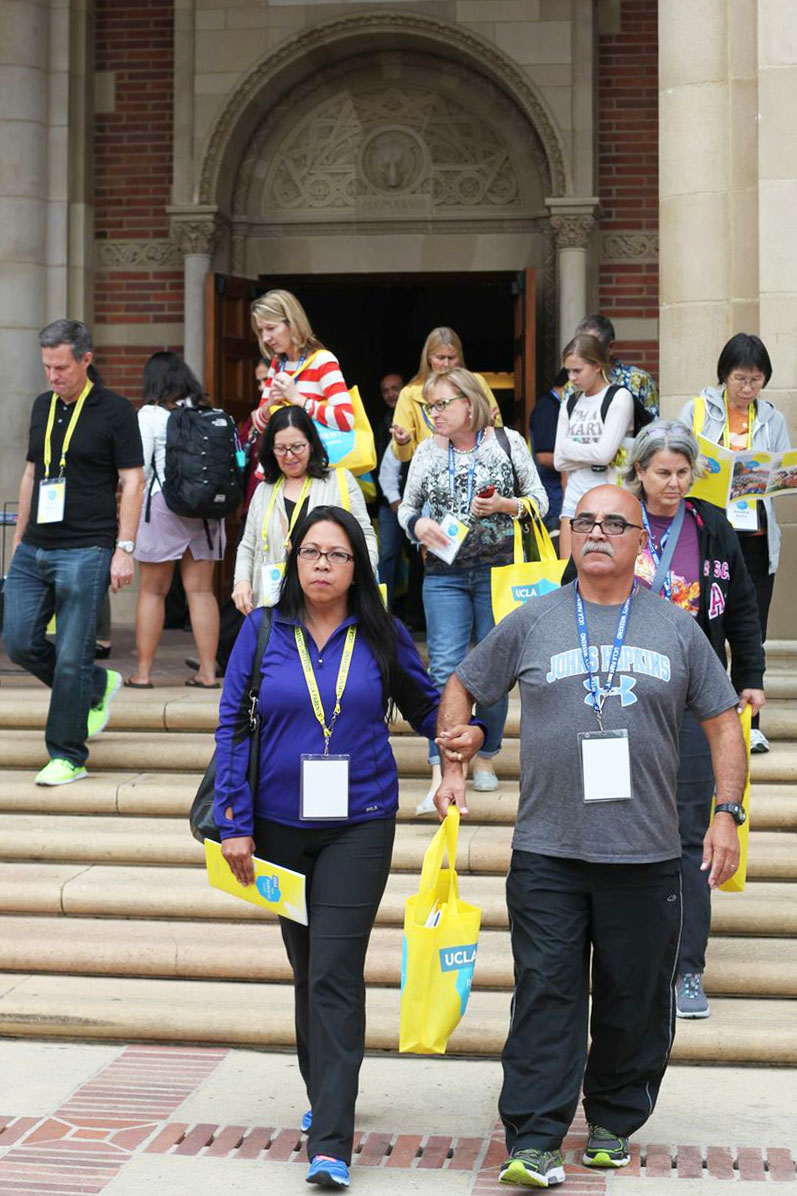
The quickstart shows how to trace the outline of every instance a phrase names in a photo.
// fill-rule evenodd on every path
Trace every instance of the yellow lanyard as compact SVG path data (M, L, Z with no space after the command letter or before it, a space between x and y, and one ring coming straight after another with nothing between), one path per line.
M79 419L85 401L94 384L89 380L76 402L70 417L70 421L63 441L59 466L59 478L64 476L67 454L75 428ZM43 461L45 479L49 479L52 457L51 438L55 420L55 414L58 396L52 392L50 407L45 435Z
M330 724L326 725L325 715L317 683L305 641L302 629L298 626L294 628L295 639L314 713L322 729L324 738L324 755L329 755L329 745L341 707L341 700L346 686L356 635L356 626L352 625L348 628L336 684L336 703Z
M266 510L262 527L263 553L267 556L268 546L268 528L278 492L284 484L284 478L280 478L274 486ZM291 536L305 498L310 489L311 481L310 477L305 477L300 494L296 502L283 546L286 551L288 550Z
M731 450L730 429L730 420L728 407L727 394L723 390L723 398L725 405L726 419L722 434L722 445L727 449ZM751 450L753 446L753 424L755 416L755 404L751 403L748 408L748 417L747 440L746 449Z

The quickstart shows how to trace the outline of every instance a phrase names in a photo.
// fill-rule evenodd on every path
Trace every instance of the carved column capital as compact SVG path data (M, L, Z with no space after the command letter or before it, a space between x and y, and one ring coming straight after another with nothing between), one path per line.
M585 249L588 245L590 236L595 225L595 218L590 215L551 215L550 224L555 236L557 249L580 248Z
M183 256L198 254L212 256L220 231L220 223L216 206L194 206L177 209L169 209L171 237Z

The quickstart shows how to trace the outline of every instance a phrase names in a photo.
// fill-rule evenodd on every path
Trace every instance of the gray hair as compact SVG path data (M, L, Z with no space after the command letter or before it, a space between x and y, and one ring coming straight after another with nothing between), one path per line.
M55 348L61 345L68 345L76 361L82 360L93 348L92 337L86 325L80 321L61 318L52 322L42 329L39 334L39 344L41 348Z
M636 437L627 455L626 466L622 479L623 486L638 498L643 497L643 485L635 470L637 466L642 470L647 469L655 455L663 450L681 454L686 458L692 470L693 479L704 477L705 471L697 438L686 424L675 420L656 420L642 429Z

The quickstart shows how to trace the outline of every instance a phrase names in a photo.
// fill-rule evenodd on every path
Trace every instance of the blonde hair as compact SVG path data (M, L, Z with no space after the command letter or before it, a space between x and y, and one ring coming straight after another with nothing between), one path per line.
M301 304L293 294L285 290L273 289L261 296L251 304L251 321L263 357L267 359L272 355L263 342L257 324L257 320L279 323L284 322L289 328L293 342L298 350L316 350L324 347L313 331L308 318Z
M460 368L465 366L462 342L457 333L449 327L444 326L433 329L427 336L421 352L419 371L412 380L412 383L424 384L433 372L430 362L430 355L443 347L449 347L455 349L458 355Z
M424 383L422 394L424 402L429 403L434 401L432 392L439 381L447 381L455 388L461 392L461 396L467 399L471 406L471 427L475 432L491 425L491 409L490 404L475 375L460 365L447 370L432 373Z
M579 333L565 347L562 353L563 365L568 357L576 356L591 365L600 367L602 373L608 382L608 372L611 368L611 363L607 349L597 337L584 333Z

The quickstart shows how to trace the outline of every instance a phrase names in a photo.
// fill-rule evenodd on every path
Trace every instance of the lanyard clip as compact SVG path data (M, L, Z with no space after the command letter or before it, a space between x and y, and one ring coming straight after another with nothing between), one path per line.
M257 708L258 698L258 692L251 689L249 696L249 708L248 715L250 731L253 735L257 728L258 722Z

